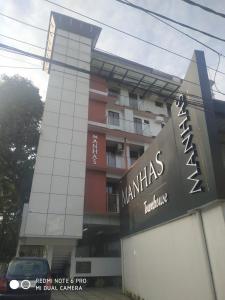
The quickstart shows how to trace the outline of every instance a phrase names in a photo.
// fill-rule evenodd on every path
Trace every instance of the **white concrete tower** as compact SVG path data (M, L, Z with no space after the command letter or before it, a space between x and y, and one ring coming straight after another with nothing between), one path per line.
M70 68L64 65L60 66L53 63L45 63L44 68L49 74L49 81L42 122L41 131L33 180L29 203L24 206L23 216L20 234L19 249L34 248L42 245L43 255L47 256L52 267L57 271L68 263L72 263L70 270L71 277L75 273L74 260L77 239L82 238L85 176L86 164L86 153L88 117L89 83L89 75ZM93 25L53 12L51 14L46 50L46 57L65 64L90 71L91 50L95 45L101 29Z

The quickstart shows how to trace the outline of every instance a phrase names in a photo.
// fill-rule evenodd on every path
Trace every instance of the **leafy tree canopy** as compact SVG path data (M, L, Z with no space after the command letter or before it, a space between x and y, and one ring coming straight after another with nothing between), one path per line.
M43 103L40 98L39 91L30 81L17 75L12 77L3 76L0 81L0 214L4 218L0 217L0 261L9 259L15 252L20 217L22 209L23 203L27 202L29 198L33 172L33 168L35 160L38 143L39 135L40 122L43 111Z

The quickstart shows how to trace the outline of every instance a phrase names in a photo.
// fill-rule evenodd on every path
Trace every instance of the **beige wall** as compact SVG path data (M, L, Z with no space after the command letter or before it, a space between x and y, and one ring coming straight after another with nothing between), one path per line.
M78 238L82 237L84 192L86 161L86 151L88 116L89 80L89 75L64 67L60 67L52 64L50 70L49 81L42 123L36 162L29 205L25 218L21 232L21 236L34 237L56 237ZM59 30L57 30L53 49L53 59L71 65L88 70L90 70L91 40L82 36Z
M211 266L216 288L217 300L225 300L225 205L222 204L203 211L202 216L203 214L203 222L205 230L208 249L210 257Z
M147 300L215 300L211 275L201 222L200 215L196 213L191 215L158 227L145 231L122 240L122 262L123 288ZM217 205L217 207L209 209L203 213L203 217L207 240L209 248L210 256L218 298L217 300L225 300L225 287L224 283L225 273L225 236L224 213L222 206Z

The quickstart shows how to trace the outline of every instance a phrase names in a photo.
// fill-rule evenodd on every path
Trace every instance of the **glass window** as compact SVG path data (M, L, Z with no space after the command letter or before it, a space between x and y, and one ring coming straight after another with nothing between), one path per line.
M91 262L89 261L84 261L80 262L76 262L76 273L91 273Z
M107 152L107 165L111 167L116 167L116 157L115 153L109 152Z
M144 152L144 148L143 146L139 146L138 148L136 147L132 148L134 147L130 146L130 160L131 166Z
M30 259L20 259L18 260L13 260L9 265L9 267L7 273L8 276L16 278L20 277L33 278L37 278L47 276L49 270L48 266L47 261L35 259L34 260Z
M142 126L142 119L136 118L134 118L134 129L136 133L141 134L143 133Z
M119 114L118 112L109 111L108 114L108 123L111 125L119 126L120 125Z

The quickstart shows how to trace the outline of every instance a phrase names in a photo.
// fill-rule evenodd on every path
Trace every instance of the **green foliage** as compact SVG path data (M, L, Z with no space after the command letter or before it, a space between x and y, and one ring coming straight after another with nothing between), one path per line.
M126 296L132 300L143 300L145 299L140 297L140 296L133 293L127 290L125 290L124 293L125 297Z
M43 111L43 102L41 101L38 89L28 80L19 76L15 76L11 77L3 76L0 82L0 213L3 217L2 222L0 219L0 261L7 261L15 254L20 218L23 204L29 200L30 191L33 173L33 168L38 144L40 121Z

